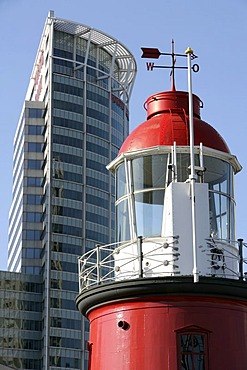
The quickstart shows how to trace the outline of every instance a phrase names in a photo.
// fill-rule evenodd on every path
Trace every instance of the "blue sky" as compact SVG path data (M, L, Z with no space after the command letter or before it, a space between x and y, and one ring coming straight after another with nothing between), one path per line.
M76 21L98 29L116 38L128 47L137 60L138 72L130 106L130 130L134 129L137 125L146 120L143 104L148 97L154 93L171 89L168 70L155 69L152 73L146 71L146 61L141 58L141 47L156 47L163 51L170 51L172 38L175 38L175 51L182 54L189 45L199 57L197 62L200 66L200 72L193 75L193 92L200 97L204 104L201 114L202 119L213 125L226 141L232 153L238 157L244 169L235 177L235 196L237 203L237 238L244 238L247 242L246 215L246 203L247 157L246 153L247 123L247 73L245 64L247 57L247 0L210 0L206 1L184 0L157 0L153 2L149 0L136 1L128 0L121 2L110 0L101 1L63 0L0 0L0 20L1 44L0 77L1 84L0 95L1 108L0 113L1 132L0 141L0 249L0 269L5 269L7 265L7 240L8 214L11 201L13 137L24 99L44 23L49 10L54 10L57 17ZM177 71L176 76L176 90L187 90L187 76L185 71ZM169 63L171 59L163 59L158 63Z

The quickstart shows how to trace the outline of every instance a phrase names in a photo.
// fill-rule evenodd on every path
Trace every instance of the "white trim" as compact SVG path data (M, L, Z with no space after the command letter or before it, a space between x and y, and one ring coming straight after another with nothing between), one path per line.
M123 153L122 153L106 166L107 169L113 172L115 172L117 166L118 166L123 162L124 158L129 158L133 159L133 158L142 156L159 154L166 153L170 153L172 146L156 146L148 148L140 149ZM203 146L203 154L209 156L220 159L229 163L233 168L235 174L241 171L242 167L238 160L236 156L228 153L223 152L218 150ZM190 151L189 146L176 146L176 153L189 153ZM200 146L195 146L194 148L195 154L200 154Z

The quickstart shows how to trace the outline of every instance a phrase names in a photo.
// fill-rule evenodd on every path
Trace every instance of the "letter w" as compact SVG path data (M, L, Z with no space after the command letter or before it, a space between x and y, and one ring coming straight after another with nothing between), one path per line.
M152 62L146 62L146 66L148 71L150 70L153 71L154 65L154 63Z

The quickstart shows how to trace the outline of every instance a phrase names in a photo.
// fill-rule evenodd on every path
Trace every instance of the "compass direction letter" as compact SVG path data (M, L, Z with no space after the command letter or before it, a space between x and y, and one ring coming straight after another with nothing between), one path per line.
M146 66L148 71L151 70L149 71L153 71L154 65L154 63L152 62L146 62Z

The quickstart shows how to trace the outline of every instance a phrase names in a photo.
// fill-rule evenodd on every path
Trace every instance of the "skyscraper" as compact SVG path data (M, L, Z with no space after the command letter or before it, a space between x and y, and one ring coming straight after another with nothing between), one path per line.
M87 339L87 323L82 321L74 302L78 289L78 279L77 258L98 243L109 243L114 240L115 218L114 204L115 186L114 180L105 167L116 155L129 130L129 116L128 105L136 73L136 63L134 57L127 48L114 38L102 32L84 25L56 18L51 10L46 21L32 72L27 94L14 139L13 196L9 219L8 267L9 271L42 276L42 307L40 337L40 342L37 348L37 361L29 369L54 369L60 368L79 369L83 368L84 354L84 343Z

